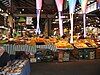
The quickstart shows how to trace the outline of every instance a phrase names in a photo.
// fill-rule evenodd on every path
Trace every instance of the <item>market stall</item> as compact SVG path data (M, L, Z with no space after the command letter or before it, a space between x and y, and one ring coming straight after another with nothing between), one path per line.
M0 73L6 75L30 75L30 65L28 60L17 60L13 61L8 65L1 68L1 72Z

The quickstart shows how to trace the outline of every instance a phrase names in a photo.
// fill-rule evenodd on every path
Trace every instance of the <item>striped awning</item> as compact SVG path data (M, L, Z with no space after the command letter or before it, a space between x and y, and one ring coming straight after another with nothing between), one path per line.
M11 0L0 0L6 7L10 7L11 5Z

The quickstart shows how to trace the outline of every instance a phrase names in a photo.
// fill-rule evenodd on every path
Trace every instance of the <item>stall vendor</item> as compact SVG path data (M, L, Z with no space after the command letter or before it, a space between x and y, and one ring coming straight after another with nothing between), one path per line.
M7 65L10 61L10 57L8 53L6 52L4 48L0 46L0 67L3 67Z

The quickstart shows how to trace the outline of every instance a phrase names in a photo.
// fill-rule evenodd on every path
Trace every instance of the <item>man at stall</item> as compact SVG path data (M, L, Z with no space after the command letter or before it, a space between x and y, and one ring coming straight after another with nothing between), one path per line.
M3 67L7 65L10 61L10 57L8 53L6 52L4 48L0 46L0 67Z

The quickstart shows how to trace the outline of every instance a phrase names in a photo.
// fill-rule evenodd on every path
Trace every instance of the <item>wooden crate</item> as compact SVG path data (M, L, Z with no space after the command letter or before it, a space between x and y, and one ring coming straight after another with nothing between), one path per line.
M99 48L97 49L96 50L96 59L100 59L100 48Z
M73 52L71 53L73 57L74 58L76 58L74 59L78 58L78 51L79 50L75 49L71 51Z
M70 61L70 51L66 50L59 50L58 55L58 62L63 62Z
M66 51L65 50L63 57L63 61L69 61L70 59L70 52Z
M63 57L64 51L63 50L59 50L58 55L58 62L63 62Z
M96 56L95 51L96 50L91 50L89 53L89 59L95 59L95 54Z

